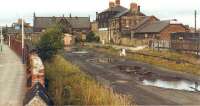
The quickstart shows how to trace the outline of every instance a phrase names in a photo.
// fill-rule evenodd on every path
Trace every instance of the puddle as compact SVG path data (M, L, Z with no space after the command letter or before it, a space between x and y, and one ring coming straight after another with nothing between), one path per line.
M200 84L198 87L197 83L191 81L183 80L171 81L167 81L159 79L155 80L144 80L141 82L145 85L158 87L168 89L183 90L187 91L191 91L195 92L196 91L200 91Z
M92 58L94 59L89 59L86 61L97 63L112 63L113 61L113 59L111 58Z
M76 52L71 52L74 54L88 54L88 51L74 51Z
M138 66L133 66L123 65L119 65L115 67L121 71L128 73L137 72L137 70L141 70L142 68Z

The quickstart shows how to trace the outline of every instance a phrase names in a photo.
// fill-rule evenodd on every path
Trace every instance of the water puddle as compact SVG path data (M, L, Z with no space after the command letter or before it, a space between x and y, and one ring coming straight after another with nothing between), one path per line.
M169 81L166 81L161 79L151 80L146 80L146 79L142 81L143 84L149 86L153 86L167 89L171 89L180 90L189 91L198 92L196 91L200 92L200 85L199 85L200 83L190 81L186 80Z
M93 59L88 59L87 61L95 63L105 63L103 64L108 63L112 63L114 60L111 58L91 58Z
M71 52L74 54L88 54L88 51L74 51L76 52Z

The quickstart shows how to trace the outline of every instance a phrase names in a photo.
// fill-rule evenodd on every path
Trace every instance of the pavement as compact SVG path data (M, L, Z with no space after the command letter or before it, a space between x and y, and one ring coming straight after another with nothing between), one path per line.
M25 86L26 82L25 77L25 67L22 63L20 58L6 45L3 45L3 52L0 51L0 106L21 106L23 105L23 101L25 94Z
M114 89L115 92L122 94L127 95L133 98L132 101L138 105L153 105L151 106L158 105L200 105L200 93L198 92L191 92L179 90L165 89L157 87L143 85L140 81L140 77L137 75L130 73L130 74L123 71L123 72L116 68L117 65L122 65L139 66L147 70L147 72L152 72L166 77L168 76L193 80L196 81L199 79L194 77L194 76L176 73L175 71L170 70L162 68L158 68L151 65L134 61L124 59L120 59L120 57L113 57L105 54L99 53L96 51L88 51L88 53L74 53L66 52L65 54L65 58L80 67L82 71L83 71L90 75L94 78L99 82ZM108 58L108 57L113 59L114 60L110 63L99 63L94 61L90 61L90 59L99 58Z

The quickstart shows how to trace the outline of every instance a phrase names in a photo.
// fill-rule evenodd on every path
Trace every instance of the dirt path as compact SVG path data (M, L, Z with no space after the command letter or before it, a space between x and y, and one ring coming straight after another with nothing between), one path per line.
M108 63L104 62L106 61L101 61L95 62L95 60L91 60L91 59L100 58L110 57L103 54L98 54L100 53L90 51L88 54L82 54L66 53L65 56L68 60L72 61L75 64L79 66L83 70L95 78L100 82L113 88L116 92L131 96L135 101L138 105L200 105L200 93L195 92L183 91L179 90L165 89L157 87L148 86L144 85L139 81L139 77L133 74L123 72L115 68L117 67L114 66L121 65L129 65L133 66L135 65L140 66L148 70L157 74L158 75L163 75L170 76L170 75L182 78L186 77L184 76L186 75L179 74L172 71L167 71L164 69L159 69L155 67L132 61L125 60L121 59L118 58L120 57L112 57L112 62ZM195 78L191 80L196 80ZM189 78L191 77L187 77L187 79Z
M4 45L3 48L3 52L0 52L0 106L22 106L25 90L24 92L25 84L25 71L24 67L21 62L20 58L12 51L11 50L7 45Z

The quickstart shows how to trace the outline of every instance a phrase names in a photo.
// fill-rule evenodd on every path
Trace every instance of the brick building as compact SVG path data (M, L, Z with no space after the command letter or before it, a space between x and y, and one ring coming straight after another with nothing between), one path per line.
M142 27L142 28L134 30L133 36L135 37L133 38L138 38L142 39L146 38L150 38L162 40L170 40L171 33L180 32L187 32L190 30L187 27L180 23L178 23L171 21L157 21L153 22Z
M116 0L114 4L114 2L110 2L109 5L109 9L98 14L97 16L97 20L99 29L98 34L100 36L100 40L105 42L108 43L115 43L120 44L122 38L130 39L134 38L138 38L142 39L147 38L157 38L163 40L170 40L170 34L174 32L186 32L190 30L184 25L180 23L170 23L173 21L160 21L157 17L153 16L147 16L143 13L141 12L140 5L133 3L130 4L130 9L127 9L121 6L116 3L120 0ZM116 12L115 11L117 7L119 10L119 5L120 7L120 11Z

